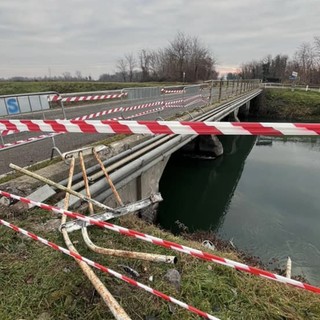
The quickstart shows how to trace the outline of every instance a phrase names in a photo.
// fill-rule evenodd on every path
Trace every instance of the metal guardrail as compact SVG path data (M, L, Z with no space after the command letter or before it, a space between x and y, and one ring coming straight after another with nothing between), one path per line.
M309 91L320 92L320 86L306 85L287 84L281 83L264 83L262 84L264 88L272 88L285 89L289 89L293 90L297 89L298 90Z

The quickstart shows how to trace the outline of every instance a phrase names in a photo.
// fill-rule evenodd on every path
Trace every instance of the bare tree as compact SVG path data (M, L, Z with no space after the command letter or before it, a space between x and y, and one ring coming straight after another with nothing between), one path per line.
M128 68L129 82L131 82L133 81L134 69L136 66L136 60L133 54L134 53L130 53L125 55L125 58Z
M117 63L117 66L116 66L119 71L120 75L121 74L123 81L124 82L126 82L127 77L128 73L127 62L123 59L119 59Z
M319 70L320 68L320 37L318 36L314 38L314 49L315 59Z
M197 81L200 79L207 79L211 77L215 64L215 60L208 50L201 42L198 37L191 38L190 54L189 61L187 61L190 70L190 74L189 76L191 81Z
M83 79L81 71L77 70L75 73L75 78L78 80L82 80Z
M183 79L183 71L184 73L187 63L187 59L190 54L191 50L191 38L183 33L179 31L174 40L170 42L170 46L167 49L167 53L169 60L171 64L171 69L173 72L172 77L180 81L184 80Z
M152 53L145 49L142 49L139 53L140 69L141 67L142 75L142 81L149 81L150 77L150 68L152 56Z
M137 65L136 59L133 54L126 54L123 59L117 60L117 68L122 75L124 81L128 78L130 82L139 77L143 81L181 81L186 80L192 82L217 77L217 73L215 69L216 62L213 56L197 37L193 38L183 33L179 32L166 48L162 48L157 50L153 50L141 49L138 55L139 66L141 71L139 72L135 69Z
M300 45L294 56L294 59L297 63L299 70L300 78L303 83L310 83L311 79L312 70L314 66L315 58L315 54L312 47L309 43L305 42Z
M61 75L63 76L64 80L68 81L72 80L72 76L70 72L65 72Z

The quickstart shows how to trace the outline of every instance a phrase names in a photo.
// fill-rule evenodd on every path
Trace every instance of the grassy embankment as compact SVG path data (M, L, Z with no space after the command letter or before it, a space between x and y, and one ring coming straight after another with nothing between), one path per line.
M40 92L55 91L59 93L86 92L94 91L117 90L125 88L136 87L142 87L180 85L173 83L157 83L153 82L141 83L125 83L95 82L86 81L76 82L61 81L35 82L29 81L31 82L0 82L0 95L25 93Z
M264 95L259 112L259 116L272 119L277 119L296 120L305 122L309 121L318 122L320 121L320 92L296 90L292 92L290 89L267 89L264 91Z
M70 235L81 254L122 273L126 273L120 265L130 266L140 273L139 281L184 301L200 309L223 319L320 319L320 299L318 295L260 278L225 267L199 260L183 254L177 254L179 261L175 267L182 275L181 287L178 292L175 287L164 280L165 273L174 266L104 256L95 254L86 249L79 232ZM72 259L1 226L0 233L0 320L23 319L38 320L61 319L114 319L86 278ZM179 307L174 307L174 313L170 312L168 303L139 289L111 277L98 272L108 288L133 319L143 319L147 316L153 316L157 319L193 319L198 318ZM97 229L89 229L93 239L100 245L116 249L124 249L173 255L175 252L108 231ZM1 210L0 216L65 247L61 235L58 231L47 229L46 223L54 218L54 214L34 209L21 216L14 218ZM137 230L196 248L203 249L199 243L175 237L130 215L115 223ZM239 261L243 258L229 249L215 252L215 254ZM153 283L148 280L151 275L155 277Z
M120 265L128 265L139 272L140 276L137 280L184 301L202 310L210 313L222 319L293 319L320 319L320 299L318 295L260 278L225 267L199 260L183 254L176 254L179 260L175 267L181 274L182 279L180 291L163 279L165 273L174 266L125 259L113 258L92 253L85 246L78 231L71 236L81 254L122 273L126 273ZM27 320L72 319L113 319L112 315L73 260L40 244L19 235L0 225L0 320L23 319ZM97 271L108 288L133 319L196 319L199 318L179 307L175 307L170 311L168 303L141 290ZM0 213L1 217L65 247L61 235L58 231L49 229L48 224L55 216L51 213L36 208L21 216L16 216L6 208L1 208ZM94 241L99 245L112 248L174 255L175 252L108 231L93 228L90 232ZM203 249L199 243L176 237L138 219L132 216L123 218L114 223L196 248ZM242 255L228 248L218 248L215 254L238 261L245 261ZM153 283L148 280L151 275L155 277ZM274 95L283 93L276 91Z

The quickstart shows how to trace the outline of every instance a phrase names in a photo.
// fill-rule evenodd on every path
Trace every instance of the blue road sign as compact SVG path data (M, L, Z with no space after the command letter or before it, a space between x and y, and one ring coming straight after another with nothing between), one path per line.
M17 99L18 98L10 98L6 99L6 102L8 114L16 114L20 113L20 110L19 105Z

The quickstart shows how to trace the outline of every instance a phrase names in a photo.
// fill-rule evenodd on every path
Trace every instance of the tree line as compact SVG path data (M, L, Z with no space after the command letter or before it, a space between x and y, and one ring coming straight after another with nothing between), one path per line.
M149 81L166 81L173 82L177 81L184 82L194 82L217 78L218 74L216 70L216 60L207 47L200 41L198 37L192 37L181 32L179 32L172 41L170 41L168 46L162 49L151 50L149 49L141 49L137 54L129 53L124 55L124 57L118 60L116 66L117 72L114 74L102 74L99 79L101 81L123 81L125 82L140 81L144 82Z
M320 84L320 37L315 37L313 43L306 42L302 43L298 48L291 59L287 55L279 54L273 57L269 55L258 61L256 60L242 64L238 75L244 79L250 79L254 78L264 80L262 81L277 82L287 82L295 79L292 75L293 72L297 72L298 76L295 80L301 84L317 85ZM234 77L234 74L230 74L229 77Z

